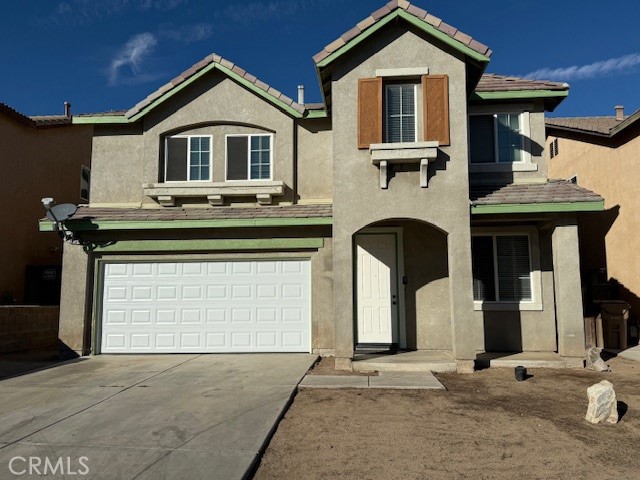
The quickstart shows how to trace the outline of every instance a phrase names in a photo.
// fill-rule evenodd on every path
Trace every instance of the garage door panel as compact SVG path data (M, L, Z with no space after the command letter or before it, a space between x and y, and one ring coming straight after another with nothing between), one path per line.
M104 268L101 349L103 353L240 352L308 352L310 348L310 266L308 260L279 260L275 261L227 261L205 262L107 263Z

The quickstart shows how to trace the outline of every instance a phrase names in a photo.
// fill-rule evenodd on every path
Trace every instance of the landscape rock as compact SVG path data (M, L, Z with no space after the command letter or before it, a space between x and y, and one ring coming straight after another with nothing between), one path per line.
M603 371L609 371L609 367L602 359L600 355L602 350L601 348L594 348L596 347L587 349L586 362L586 369L602 372Z
M612 383L606 380L593 385L587 389L587 394L589 401L587 413L585 419L590 422L596 424L606 421L614 424L618 422L618 415L616 395Z

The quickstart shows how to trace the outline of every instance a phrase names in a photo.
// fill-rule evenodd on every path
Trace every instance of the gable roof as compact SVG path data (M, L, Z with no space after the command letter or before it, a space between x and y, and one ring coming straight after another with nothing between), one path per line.
M319 67L324 67L336 58L344 53L361 40L365 33L370 34L394 18L401 17L441 40L482 62L488 62L492 52L487 46L454 27L444 22L439 18L405 0L392 0L336 39L328 44L312 58Z
M492 50L488 47L471 36L444 22L439 18L405 0L391 0L385 5L364 19L355 26L327 45L313 57L323 99L327 109L331 109L331 64L337 59L345 54L385 26L396 19L402 19L425 33L457 50L466 56L468 64L473 66L468 79L468 88L470 92L489 62Z
M73 123L129 123L137 121L156 107L210 71L217 70L260 96L284 112L299 118L305 116L307 109L279 91L259 79L234 63L214 53L204 58L158 89L139 102L135 106L124 112L108 112L101 114L75 115Z
M580 133L607 138L612 138L621 132L626 131L628 127L638 124L640 120L640 109L621 120L617 120L615 116L574 117L569 117L547 118L545 122L547 129L558 133L563 131L576 133Z

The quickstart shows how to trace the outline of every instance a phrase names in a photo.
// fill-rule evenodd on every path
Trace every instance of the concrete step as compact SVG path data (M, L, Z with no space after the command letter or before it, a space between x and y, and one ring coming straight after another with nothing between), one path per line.
M457 365L453 358L445 352L423 351L414 351L410 352L402 352L390 355L376 355L370 354L356 355L352 363L353 371L403 372L455 372L457 369Z

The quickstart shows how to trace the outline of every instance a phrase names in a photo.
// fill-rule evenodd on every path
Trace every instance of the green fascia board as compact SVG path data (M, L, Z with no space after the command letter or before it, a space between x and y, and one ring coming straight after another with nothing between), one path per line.
M471 214L509 214L532 213L552 213L575 212L595 212L604 210L604 201L591 201L587 202L568 202L546 203L516 204L475 205L471 207Z
M112 115L108 116L104 115L98 115L94 116L82 116L78 117L76 116L72 117L72 124L117 124L130 123L129 119L123 115Z
M327 109L322 109L324 110L308 110L304 118L306 119L327 118L328 116Z
M428 23L416 17L401 9L397 9L374 24L349 41L337 50L316 64L320 68L325 67L344 54L362 42L396 18L400 17L425 32L479 62L486 63L490 61L489 57L479 53L437 29Z
M132 221L93 221L89 220L69 221L65 223L65 227L72 231L100 231L123 230L155 230L178 229L225 228L277 227L306 226L315 226L332 225L332 217L305 217L303 218L265 218L241 219L195 220L164 220ZM54 223L43 219L39 224L39 231L54 231Z
M563 98L568 96L569 92L568 90L556 91L558 90L520 90L518 91L501 91L479 92L475 92L472 96L472 100L498 100L521 99L546 98L556 98L560 97Z
M197 239L175 240L126 240L104 245L93 245L90 251L107 253L118 252L154 252L203 251L273 250L291 249L318 249L324 247L324 240L320 238L268 238L266 239Z

